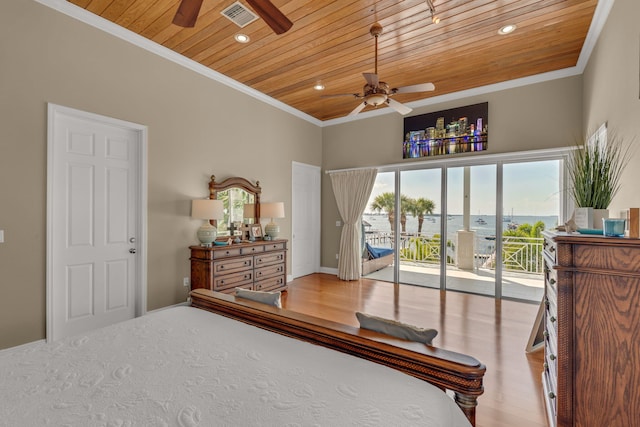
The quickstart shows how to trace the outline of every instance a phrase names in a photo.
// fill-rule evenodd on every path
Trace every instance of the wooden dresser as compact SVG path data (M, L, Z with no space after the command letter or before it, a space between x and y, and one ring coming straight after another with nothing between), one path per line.
M287 240L281 239L270 241L261 241L233 244L229 246L215 246L211 247L191 246L191 289L203 288L226 293L232 293L236 287L264 291L283 290L287 289L286 280L286 262Z
M550 426L613 427L640 426L640 240L634 239L544 232L545 292L545 360L542 381Z

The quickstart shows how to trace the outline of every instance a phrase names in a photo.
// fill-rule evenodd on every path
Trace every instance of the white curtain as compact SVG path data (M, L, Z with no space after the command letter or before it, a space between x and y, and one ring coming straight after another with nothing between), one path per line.
M377 173L377 169L362 169L330 173L330 177L338 208L344 223L341 236L338 267L338 277L343 280L358 280L361 276L361 250L360 246L361 226L361 218L373 188Z

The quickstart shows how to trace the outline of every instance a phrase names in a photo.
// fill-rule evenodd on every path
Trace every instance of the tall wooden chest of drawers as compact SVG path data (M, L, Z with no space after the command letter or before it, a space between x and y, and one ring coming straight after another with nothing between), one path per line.
M215 246L209 247L191 246L191 289L203 288L225 293L233 293L236 287L265 291L283 290L287 289L286 280L286 262L287 240L261 241L233 244L229 246Z
M542 381L548 418L551 426L610 427L640 426L640 240L634 239L544 232L545 289L545 359Z

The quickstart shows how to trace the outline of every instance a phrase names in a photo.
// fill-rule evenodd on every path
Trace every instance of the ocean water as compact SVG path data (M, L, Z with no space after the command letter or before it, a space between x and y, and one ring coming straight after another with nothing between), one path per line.
M501 226L503 230L507 230L510 224L521 225L526 223L533 225L538 221L542 221L545 225L546 230L554 228L558 225L558 216L514 216L506 215L511 221L504 221L497 225L495 215L470 215L470 229L476 232L478 249L480 253L488 251L495 246L494 238L496 234L497 226ZM366 232L381 232L390 233L391 229L387 214L367 214L365 213L362 218L372 226L365 227ZM425 216L422 228L423 235L430 236L441 233L440 226L441 217L438 215ZM454 241L457 231L463 229L463 215L451 215L444 219L447 221L447 238ZM416 233L418 230L418 218L407 214L406 229L406 233ZM387 246L382 244L378 246Z

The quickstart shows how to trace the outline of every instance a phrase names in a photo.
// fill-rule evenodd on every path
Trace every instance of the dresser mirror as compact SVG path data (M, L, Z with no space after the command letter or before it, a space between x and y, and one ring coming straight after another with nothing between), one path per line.
M244 178L238 177L231 177L217 183L215 176L213 174L209 183L209 199L223 200L224 211L224 215L223 219L218 221L212 219L211 223L217 227L218 236L230 236L239 234L238 226L248 220L252 223L259 223L260 213L260 199L261 189L258 181L254 184Z

